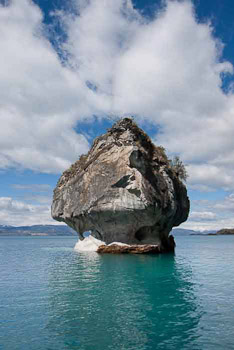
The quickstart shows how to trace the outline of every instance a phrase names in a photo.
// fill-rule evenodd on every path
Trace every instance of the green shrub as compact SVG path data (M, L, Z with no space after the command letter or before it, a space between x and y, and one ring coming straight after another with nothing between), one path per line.
M171 161L170 159L170 164L172 169L179 178L181 180L186 182L187 179L189 175L188 174L184 164L183 163L180 159L179 156L175 156Z

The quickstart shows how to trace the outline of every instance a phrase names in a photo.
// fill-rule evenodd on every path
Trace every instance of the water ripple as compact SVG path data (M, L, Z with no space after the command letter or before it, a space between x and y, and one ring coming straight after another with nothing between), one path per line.
M234 237L221 238L217 237L188 237L178 238L176 255L152 256L101 256L96 253L78 253L73 250L75 242L74 238L22 238L1 239L0 250L1 276L0 293L0 346L5 350L109 350L178 350L203 350L234 349L233 337L234 313L232 306L234 301L233 291Z

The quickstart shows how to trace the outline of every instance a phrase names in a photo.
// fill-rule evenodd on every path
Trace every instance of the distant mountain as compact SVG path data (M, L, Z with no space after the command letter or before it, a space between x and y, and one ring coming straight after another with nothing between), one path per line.
M172 230L172 234L175 236L189 236L195 234L199 234L202 232L197 231L184 229L180 228L177 228Z
M0 236L76 236L77 234L76 232L69 227L65 225L41 225L25 226L21 226L17 227L13 226L0 225Z
M76 232L66 225L41 225L25 226L21 226L15 227L17 226L0 225L0 237L3 236L77 236ZM199 232L201 231L190 230L179 228L172 229L172 233L175 237L179 236L202 235L215 235L217 231L207 231ZM221 233L217 232L217 234L232 234L230 233ZM88 232L83 235L87 236Z
M173 228L172 233L175 237L178 236L182 236L199 235L212 235L216 234L216 231L214 230L199 231L183 229L181 228L177 228L179 229L174 229Z
M66 225L41 225L25 226L21 226L15 227L17 226L0 225L0 236L35 236L39 235L44 236L44 235L53 236L76 236L77 234L76 232ZM177 228L172 230L172 234L175 236L187 236L195 234L202 234L198 231L189 230Z

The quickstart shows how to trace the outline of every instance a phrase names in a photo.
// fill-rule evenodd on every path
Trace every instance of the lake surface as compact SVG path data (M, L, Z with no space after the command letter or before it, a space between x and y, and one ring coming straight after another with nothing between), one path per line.
M169 350L198 349L203 350L234 349L234 236L190 236L188 237L176 237L177 246L175 255L144 256L126 255L105 255L101 256L96 253L79 253L72 250L76 242L75 237L0 237L0 350L7 350L127 350L155 350L160 349Z

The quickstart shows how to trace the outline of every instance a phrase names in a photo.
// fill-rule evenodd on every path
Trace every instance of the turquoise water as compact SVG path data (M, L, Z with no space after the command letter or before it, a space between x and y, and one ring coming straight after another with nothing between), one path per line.
M7 350L110 350L192 349L193 350L234 349L234 236L212 237L189 236L176 238L177 246L176 255L149 256L113 255L100 256L95 253L77 253L72 250L77 239L64 237L0 237L0 350Z

